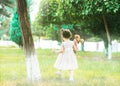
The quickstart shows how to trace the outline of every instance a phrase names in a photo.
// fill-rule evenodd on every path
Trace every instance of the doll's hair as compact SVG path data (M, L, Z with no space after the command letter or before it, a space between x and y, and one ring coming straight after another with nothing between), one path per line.
M72 32L71 34L70 30L63 30L62 35L64 38L71 38L72 36Z
M81 40L80 37L80 35L76 34L75 33L74 38L78 44Z
M77 39L75 38L79 38L80 40L80 35L76 34L75 34L74 38Z

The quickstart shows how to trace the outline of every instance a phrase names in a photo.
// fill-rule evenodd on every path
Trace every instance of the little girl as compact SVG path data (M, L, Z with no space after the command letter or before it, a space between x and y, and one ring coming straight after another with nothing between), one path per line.
M77 44L81 43L79 42L83 43L84 41L84 39L81 39L80 36L81 35L75 34L74 39L73 41L75 46L76 46L76 47L78 51L78 47ZM73 51L76 53L76 50Z
M56 67L59 71L56 73L61 75L61 71L64 70L69 70L70 72L70 76L69 80L72 81L74 80L73 75L74 70L78 68L78 66L75 53L74 54L73 47L75 51L76 49L77 51L75 44L74 46L74 42L70 41L70 39L72 35L72 33L68 30L63 30L62 33L62 37L64 42L62 42L61 49L62 50L58 51L59 54L55 63L54 65L55 69Z

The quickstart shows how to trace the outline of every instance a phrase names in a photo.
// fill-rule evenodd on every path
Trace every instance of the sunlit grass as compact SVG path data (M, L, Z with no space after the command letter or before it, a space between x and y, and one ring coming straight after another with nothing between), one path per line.
M67 79L69 79L69 72L67 71L63 71L61 79L55 74L56 70L53 66L55 61L57 57L57 54L53 53L52 52L50 49L37 49L36 51L38 58L40 66L40 69L42 77L41 82L36 83L35 86L40 86L38 85L45 86L119 86L120 84L120 58L120 53L113 53L113 59L109 60L106 58L102 52L78 52L77 54L77 58L79 67L76 71L75 69L74 77L75 75L75 81L73 82L71 82ZM27 82L26 69L25 57L24 53L21 49L13 48L0 48L0 86L34 86Z

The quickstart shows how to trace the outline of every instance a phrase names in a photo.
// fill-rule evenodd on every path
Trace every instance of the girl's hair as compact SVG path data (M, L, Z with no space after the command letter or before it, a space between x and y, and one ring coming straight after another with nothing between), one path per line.
M62 35L64 38L71 38L72 37L72 33L68 30L63 30Z

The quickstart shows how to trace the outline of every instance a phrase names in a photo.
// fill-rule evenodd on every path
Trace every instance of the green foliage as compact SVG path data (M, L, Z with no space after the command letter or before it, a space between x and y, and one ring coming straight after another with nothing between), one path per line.
M67 8L69 5L69 4L66 5L68 6L65 6L66 4L64 4L65 2L60 0L49 0L45 1L47 0L42 0L40 4L39 11L36 18L35 22L38 22L39 29L41 29L41 33L42 31L47 34L45 35L49 37L52 39L56 39L60 40L59 39L55 37L59 37L59 30L60 28L69 29L73 29L73 25L74 26L71 22L73 21L69 19L72 18L71 16L71 12L68 17L67 15L69 13L67 12L71 7L69 9ZM42 29L46 27L47 27L47 29ZM41 26L43 28L40 28ZM52 29L51 27L52 24ZM56 30L58 31L53 31ZM67 2L68 4L69 2ZM71 1L70 3L72 3ZM34 25L35 27L35 24ZM50 30L52 31L49 31ZM52 34L53 33L55 34Z
M84 36L85 39L89 37L94 36L99 37L105 40L107 39L106 34L105 27L102 16L104 14L106 17L110 34L112 36L112 40L113 39L117 38L118 39L120 31L119 29L120 25L119 23L120 5L120 1L118 0L46 0L42 0L40 4L38 15L36 18L40 25L44 27L45 26L50 26L50 24L56 25L59 28L54 28L55 30L59 29L58 30L64 25L65 28L69 28L68 27L67 25L69 24L73 25L73 31L72 29L70 30L74 33L79 33L79 34Z
M4 19L3 19L1 23L0 30L0 39L4 34L8 36L9 36L9 32L8 34L9 30L9 27L10 19L8 18Z
M49 39L61 41L60 38L60 33L58 27L56 25L57 29L58 30L55 30L55 26L51 24L47 29L46 27L46 36L50 38Z
M84 26L83 27L88 31L96 36L97 36L103 39L104 40L106 40L107 39L106 34L105 27L102 16L104 14L106 17L108 27L110 34L113 39L116 38L120 37L119 36L119 31L120 33L119 28L120 24L118 23L119 21L119 16L118 16L120 12L120 1L118 0L80 0L82 1L78 0L80 2L82 2L81 5L80 9L76 4L77 8L75 9L80 10L81 10L81 13L79 14L82 18L82 24L84 24ZM84 22L86 23L83 23Z
M62 23L61 28L66 29L73 29L73 24L63 24ZM54 25L54 29L57 30L59 30L59 26L58 28L57 25Z
M13 11L14 10L15 2L14 0L0 0L0 7L1 5L0 9L0 13L1 15L0 16L3 16L10 17L10 15Z
M14 42L20 46L24 45L22 43L22 34L20 30L20 24L18 16L18 14L19 13L15 12L12 19L10 27L10 40L14 41Z
M10 19L12 12L13 14L15 3L15 1L13 0L0 0L0 30L1 28L0 35L0 39L1 37L1 36L5 34L8 35L9 27L10 20L9 17Z
M119 10L120 6L119 5L120 1L118 0L83 0L83 4L81 4L83 7L82 14L84 15L88 15L92 14L90 15L99 14L106 13L104 14L108 13L106 14L111 13L115 13Z
M36 19L32 24L32 34L38 36L38 37L45 36L45 30L43 26L41 25L40 24L37 20L37 17Z

